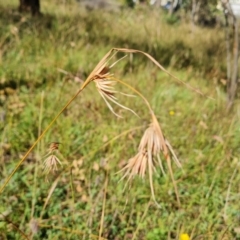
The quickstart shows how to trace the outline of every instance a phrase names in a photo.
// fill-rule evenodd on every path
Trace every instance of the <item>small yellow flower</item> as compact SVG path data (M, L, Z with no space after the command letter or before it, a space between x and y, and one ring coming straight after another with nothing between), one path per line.
M184 233L180 235L180 240L190 240L190 238L188 234Z
M169 110L169 115L173 116L174 114L175 116L175 113L172 109L170 112Z

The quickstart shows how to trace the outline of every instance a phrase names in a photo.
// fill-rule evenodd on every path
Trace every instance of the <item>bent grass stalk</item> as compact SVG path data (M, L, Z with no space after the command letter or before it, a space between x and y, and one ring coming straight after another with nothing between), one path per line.
M46 133L52 126L58 118L63 112L76 98L88 84L92 81L100 79L105 79L108 77L112 77L112 75L108 75L108 71L107 73L105 72L107 64L112 57L118 52L129 53L138 53L142 54L152 61L155 65L178 82L182 84L201 95L205 96L204 95L201 91L197 89L192 87L188 84L182 81L173 75L164 68L163 69L162 65L157 62L153 57L146 53L138 50L133 49L117 48L112 48L99 62L93 70L89 75L85 82L83 83L81 87L77 92L67 103L62 109L54 118L29 149L22 159L19 161L14 169L7 178L4 183L0 189L0 194L3 194L2 193L13 176L20 166L26 159L29 154L43 137ZM146 103L150 111L153 118L153 121L155 116L149 104L146 99L142 94L138 93L138 95L142 97ZM126 87L127 85L126 83L121 81ZM110 66L113 66L118 62L115 62L115 63ZM134 88L131 87L132 91ZM164 151L165 153L165 148Z

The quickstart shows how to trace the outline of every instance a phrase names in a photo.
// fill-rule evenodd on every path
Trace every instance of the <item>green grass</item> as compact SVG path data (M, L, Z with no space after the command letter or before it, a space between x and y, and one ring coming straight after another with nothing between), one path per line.
M55 8L53 0L49 7L46 0L41 5L46 18L34 19L27 15L22 16L17 13L17 0L8 5L0 0L2 13L0 25L0 77L1 81L0 100L0 144L0 166L1 186L24 154L37 138L39 129L43 130L57 113L76 92L81 83L57 71L62 68L84 80L107 51L114 47L130 47L145 51L151 54L179 78L200 89L214 100L199 95L176 82L139 55L134 55L132 59L128 57L114 68L114 73L121 79L131 84L144 94L151 104L165 133L166 138L170 141L183 165L183 172L173 165L174 175L178 186L182 207L178 208L173 186L169 174L165 177L155 173L154 184L156 197L163 209L158 209L151 200L151 195L148 181L136 178L124 192L125 181L119 182L122 174L116 174L136 152L138 144L145 128L149 122L149 114L140 98L122 98L120 102L133 109L142 117L139 119L127 112L122 113L124 119L117 119L109 110L91 83L61 116L19 169L9 183L0 198L0 214L6 214L6 219L0 215L0 239L22 239L21 235L15 226L27 235L31 235L29 224L32 218L38 219L42 216L42 224L54 226L61 229L46 228L42 227L32 239L95 239L90 234L98 235L101 221L105 183L108 178L103 231L103 237L109 239L179 239L180 233L186 232L194 239L240 239L239 228L240 222L239 199L239 133L239 100L231 113L225 113L225 88L219 83L225 72L224 37L223 30L215 29L195 29L195 33L190 33L190 26L186 23L168 26L163 17L150 18L151 11L146 13L126 10L120 13L88 12L81 10L78 14L76 6L60 4ZM51 175L46 182L42 170L43 157L51 141L61 141L60 150L64 164L58 175ZM57 183L45 210L43 207L55 179ZM71 229L79 232L66 232L63 228ZM74 162L72 170L66 167ZM119 136L114 142L110 140ZM41 98L44 104L41 109Z

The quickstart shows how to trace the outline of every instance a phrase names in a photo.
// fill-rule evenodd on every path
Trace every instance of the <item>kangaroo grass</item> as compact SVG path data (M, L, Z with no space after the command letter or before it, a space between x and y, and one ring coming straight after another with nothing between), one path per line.
M127 86L133 90L134 88L122 81L116 79L110 71L110 70L118 61L109 66L110 61L118 52L127 53L139 53L144 55L150 60L159 68L179 83L183 84L190 89L203 96L205 95L199 90L180 80L169 72L151 56L144 52L138 50L121 48L112 48L100 61L89 75L80 88L53 119L30 148L21 160L19 161L14 169L4 182L0 189L0 193L1 195L14 174L25 160L29 154L44 136L46 133L53 125L58 118L87 86L91 81L95 82L98 91L105 101L110 110L114 113L113 109L107 100L109 100L113 103L124 109L135 113L133 110L128 108L117 102L117 98L115 96L117 92L113 90L113 84L111 80L117 81ZM142 142L139 146L139 154L146 154L142 159L144 159L144 163L138 161L134 169L130 169L131 164L126 166L130 178L136 174L143 176L146 169L146 165L148 162L149 175L151 190L154 201L155 200L152 181L152 173L154 169L154 162L153 158L159 153L162 152L167 161L170 162L169 152L172 154L174 159L178 166L180 165L169 143L164 137L160 126L150 105L144 96L136 90L133 91L143 98L150 111L152 119L149 128L143 137ZM58 161L55 158L55 163L51 165L47 164L47 171L50 171L51 166L55 168ZM180 206L180 201L175 187L178 203ZM173 172L170 169L171 177ZM145 160L146 156L148 161ZM50 158L51 162L52 158Z
M152 119L150 125L146 130L140 142L137 155L130 159L128 163L121 171L126 170L126 171L122 179L128 176L128 181L136 175L140 175L143 179L148 167L149 178L151 191L154 202L160 207L155 198L152 176L154 170L155 172L155 167L154 158L157 158L159 166L163 174L165 174L160 156L161 151L167 161L168 166L173 183L177 200L179 207L181 206L179 195L177 188L176 182L175 182L171 165L171 161L169 153L173 156L173 159L178 167L180 168L182 167L180 163L169 142L165 139L160 126L152 108L146 98L138 91L134 88L128 84L118 79L112 78L116 81L128 87L142 98L149 109Z

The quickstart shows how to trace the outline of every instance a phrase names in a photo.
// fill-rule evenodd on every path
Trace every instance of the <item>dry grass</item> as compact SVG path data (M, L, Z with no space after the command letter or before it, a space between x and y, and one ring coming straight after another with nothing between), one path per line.
M43 163L44 169L43 171L48 175L50 172L54 172L58 170L57 164L62 165L61 161L58 158L55 154L57 151L58 153L59 145L61 143L56 142L52 142L54 143L51 143L47 154L44 158L46 158Z
M112 84L114 79L112 74L108 72L111 67L106 66L111 58L117 53L113 52L136 53L141 53L147 57L162 70L179 82L187 86L197 92L202 94L200 91L193 88L189 85L175 77L166 70L152 57L147 53L137 50L129 49L113 48L102 58L74 96L68 102L46 128L20 161L12 172L8 177L0 190L1 194L13 176L33 149L49 130L58 118L63 112L84 89L90 82L94 81L100 94L101 95L112 112L117 116L110 104L107 102L106 98L126 110L127 109L134 113L134 111L120 104L116 100L115 95L117 92L113 90ZM124 85L127 86L135 92L141 97L142 97L150 111L152 118L152 122L150 128L147 129L143 137L139 146L139 152L135 158L130 159L130 163L126 167L127 171L127 175L131 172L129 179L138 173L143 177L146 170L146 165L148 165L149 176L152 195L155 202L156 202L154 193L152 176L154 168L153 161L153 156L158 155L158 160L161 151L168 162L169 160L169 148L177 165L181 166L169 142L166 142L159 124L155 115L149 103L144 96L132 87L125 83ZM44 161L44 172L49 174L52 170L54 173L57 169L57 164L62 164L54 153L58 150L59 146L58 142L51 143L47 157ZM174 182L179 207L180 205L179 195L175 184ZM161 163L160 165L161 169L163 169ZM122 81L118 80L118 82L123 83ZM172 173L172 169L170 169L171 175Z

